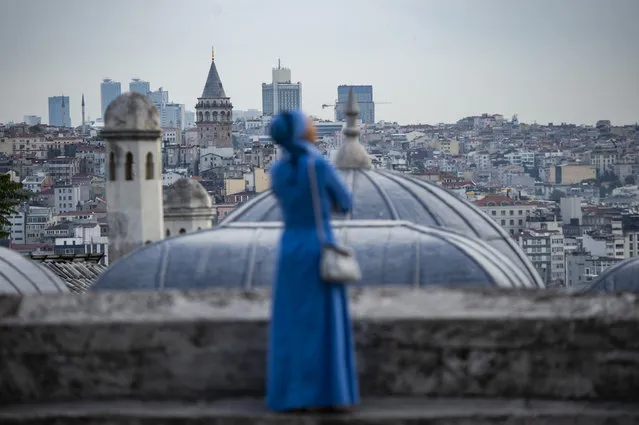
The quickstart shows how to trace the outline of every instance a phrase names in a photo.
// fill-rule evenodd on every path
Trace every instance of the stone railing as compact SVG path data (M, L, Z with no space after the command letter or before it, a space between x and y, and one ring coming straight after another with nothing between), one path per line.
M550 399L639 401L639 302L634 295L602 296L556 294L537 292L500 293L455 290L377 289L352 289L351 293L361 390L364 397L417 396L538 398ZM261 397L264 393L267 321L270 303L267 293L224 290L201 293L154 292L122 293L109 292L70 296L0 297L0 404L116 399L161 400L201 400L225 397Z

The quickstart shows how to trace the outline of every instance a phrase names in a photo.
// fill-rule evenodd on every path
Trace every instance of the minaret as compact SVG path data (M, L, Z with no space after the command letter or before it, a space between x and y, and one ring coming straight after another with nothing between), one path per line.
M85 101L84 94L82 94L82 101L81 105L82 109L82 136L85 136L86 134L86 130L85 111Z
M214 59L214 51L212 48L211 57L211 64L203 92L195 107L196 111L196 125L199 135L199 147L232 147L232 105L230 99L226 95L217 70Z
M61 104L62 112L62 127L65 128L66 126L66 108L64 94L62 94L62 106Z
M359 108L351 87L344 113L347 115L346 126L343 131L344 139L335 159L336 166L341 169L371 169L372 167L369 155L362 144L359 141L360 130L356 122L359 112Z
M160 123L158 111L147 96L134 92L126 92L111 102L105 112L103 136L106 142L108 178L106 186L107 206L107 214L109 226L109 257L111 262L147 244L162 239L164 227L163 216Z

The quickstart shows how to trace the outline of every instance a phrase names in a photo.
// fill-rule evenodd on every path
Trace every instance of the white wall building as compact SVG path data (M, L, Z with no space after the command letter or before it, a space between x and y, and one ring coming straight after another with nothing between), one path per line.
M81 201L81 191L79 186L63 185L63 186L54 186L54 212L57 214L77 210L78 203Z

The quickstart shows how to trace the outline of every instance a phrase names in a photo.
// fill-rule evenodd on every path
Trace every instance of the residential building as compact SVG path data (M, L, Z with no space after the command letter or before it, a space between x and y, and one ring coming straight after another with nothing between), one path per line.
M618 158L616 150L612 148L600 148L592 151L591 154L591 163L596 169L597 176L601 176L607 172L613 172L613 167L616 163Z
M55 226L63 230L63 234L54 237L54 249L56 254L96 254L100 253L104 254L103 264L109 265L108 254L108 247L109 241L108 236L104 233L103 228L99 223L76 223L68 222Z
M81 199L80 187L68 185L58 185L54 187L54 213L58 214L66 212L76 211Z
M542 230L529 230L521 233L516 236L517 241L529 258L546 284L551 287L556 287L563 286L565 277L564 262L564 249L563 236L561 231L553 230Z
M12 244L26 244L26 213L24 208L20 208L7 218L10 224L8 229L4 230L9 234L9 238Z
M51 179L43 172L37 172L36 174L28 176L24 179L22 181L23 188L31 192L36 193L40 193L44 189L52 185Z
M567 287L577 288L586 286L593 281L606 269L624 260L618 258L593 256L588 252L582 249L566 253L566 276L565 281Z
M53 223L53 212L51 208L47 207L30 206L24 209L26 213L25 222L25 239L28 244L43 242L44 231Z
M531 213L534 209L535 205L529 202L511 198L507 196L499 194L491 194L475 201L475 205L477 206L505 229L511 235L515 235L523 232L526 228L526 222Z
M56 183L60 183L69 184L74 176L80 172L80 158L76 157L66 157L62 156L47 160L46 164L46 168L51 179Z
M581 206L583 199L577 196L573 196L571 197L564 197L560 199L560 205L562 220L563 224L567 225L570 224L575 224L580 225L583 221L583 215Z

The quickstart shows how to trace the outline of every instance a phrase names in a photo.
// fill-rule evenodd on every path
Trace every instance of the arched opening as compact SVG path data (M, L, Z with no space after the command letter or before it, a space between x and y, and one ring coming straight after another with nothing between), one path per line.
M216 122L218 121L218 114L217 112L213 112L212 115L212 120Z
M145 245L151 244L153 242L149 240L148 239L145 243Z
M109 156L109 178L112 182L116 180L116 167L115 156L113 152L111 152Z
M198 227L197 230L199 231L203 228L200 227Z
M211 112L207 111L205 113L205 121L208 122L210 121L210 113Z
M198 121L201 122L203 121L203 114L202 112L198 112Z
M133 180L133 155L130 151L126 154L125 169L125 180Z
M166 237L170 237L170 230L168 229L166 229Z
M179 234L185 234L186 232L187 231L183 228L182 227L179 231Z
M154 177L154 166L153 157L152 153L148 152L146 158L146 162L145 166L146 170L146 180L152 180Z

